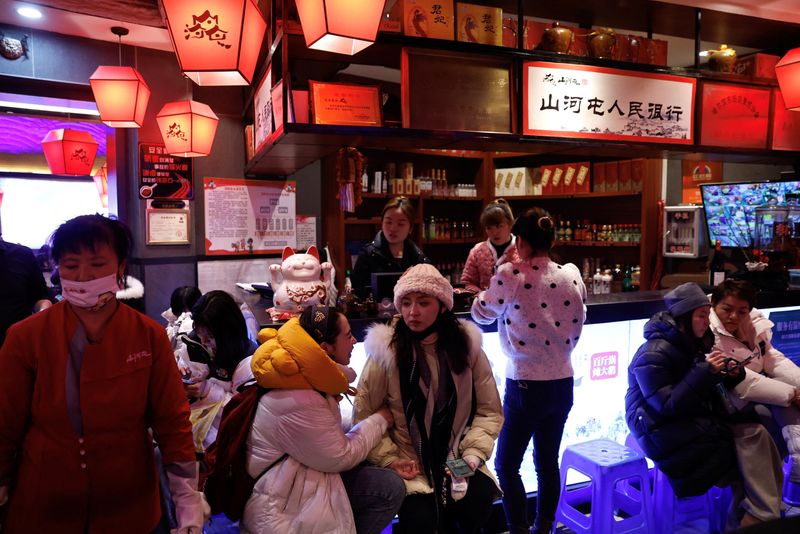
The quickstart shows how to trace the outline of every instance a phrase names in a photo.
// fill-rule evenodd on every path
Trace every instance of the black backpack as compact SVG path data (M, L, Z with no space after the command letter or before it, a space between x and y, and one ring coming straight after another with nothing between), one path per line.
M284 454L253 479L246 470L246 445L260 397L269 390L253 384L245 387L230 400L224 407L216 440L206 452L205 459L208 473L204 486L204 491L213 515L224 513L232 522L241 519L246 504L258 479L288 455Z

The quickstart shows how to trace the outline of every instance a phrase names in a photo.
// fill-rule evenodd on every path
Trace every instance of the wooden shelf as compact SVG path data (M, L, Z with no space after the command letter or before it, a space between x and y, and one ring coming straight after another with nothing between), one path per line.
M362 192L361 194L362 198L370 198L387 200L399 196L404 196L407 198L414 200L435 201L439 200L448 201L482 201L484 197L473 197L441 196L428 196L401 194L366 193Z
M382 222L380 216L375 218L367 219L362 219L348 218L344 219L344 224L349 225L373 225L380 226Z
M479 239L476 237L472 238L452 239L445 239L423 240L423 244L429 245L464 244L473 244L477 243Z
M560 246L575 247L627 247L632 248L637 247L641 244L638 242L616 241L555 241L553 246L556 247Z
M480 196L476 197L469 197L447 196L430 196L422 198L426 201L482 201L483 197Z
M507 201L525 200L529 201L534 200L538 201L541 200L578 199L604 198L615 197L640 197L642 192L592 192L590 193L581 193L557 195L502 196Z

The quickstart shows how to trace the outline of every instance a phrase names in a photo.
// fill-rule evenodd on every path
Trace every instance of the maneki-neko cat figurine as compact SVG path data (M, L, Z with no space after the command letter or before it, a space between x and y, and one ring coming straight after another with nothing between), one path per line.
M308 306L316 304L324 304L331 288L331 276L332 265L328 262L320 263L319 255L316 246L311 245L305 253L295 253L291 247L286 247L283 252L281 265L269 265L270 277L273 290L273 307L267 310L273 321L282 321L298 315ZM282 281L279 281L278 273L281 274Z

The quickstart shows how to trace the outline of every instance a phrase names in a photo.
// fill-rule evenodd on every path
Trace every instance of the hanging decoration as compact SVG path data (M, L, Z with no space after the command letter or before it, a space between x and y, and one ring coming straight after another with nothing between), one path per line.
M343 147L338 150L336 164L336 180L339 187L337 197L339 200L340 209L344 212L354 212L356 207L362 204L362 198L361 194L362 188L361 180L365 162L365 158L355 147Z
M159 112L156 118L167 153L185 157L207 156L211 151L218 123L218 118L208 105L192 100L184 100L165 104Z
M99 145L88 132L68 129L55 129L49 131L42 141L43 150L51 173L67 175L82 175L87 176L91 174L97 150Z
M107 164L102 165L92 178L98 191L101 202L103 208L108 209L108 189L107 168Z
M800 111L800 48L796 48L789 51L775 66L775 71L778 83L787 109L789 110Z
M375 40L385 4L385 0L295 0L307 47L342 54L353 55L370 46Z
M199 86L249 85L252 81L266 27L262 14L254 0L210 0L203 2L187 0L163 0L170 37L181 69L187 77Z
M121 37L128 34L128 29L121 27L115 26L110 29L119 39L119 60L120 66L99 66L91 76L89 80L100 115L101 120L109 127L120 128L140 128L144 121L146 109L151 92L141 75L134 67L122 66Z

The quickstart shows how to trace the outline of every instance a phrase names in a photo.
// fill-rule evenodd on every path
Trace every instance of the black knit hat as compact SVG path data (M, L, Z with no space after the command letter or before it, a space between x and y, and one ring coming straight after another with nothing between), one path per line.
M701 307L706 306L711 306L709 299L697 283L684 283L671 291L664 296L665 303L669 312L673 317L677 317Z

